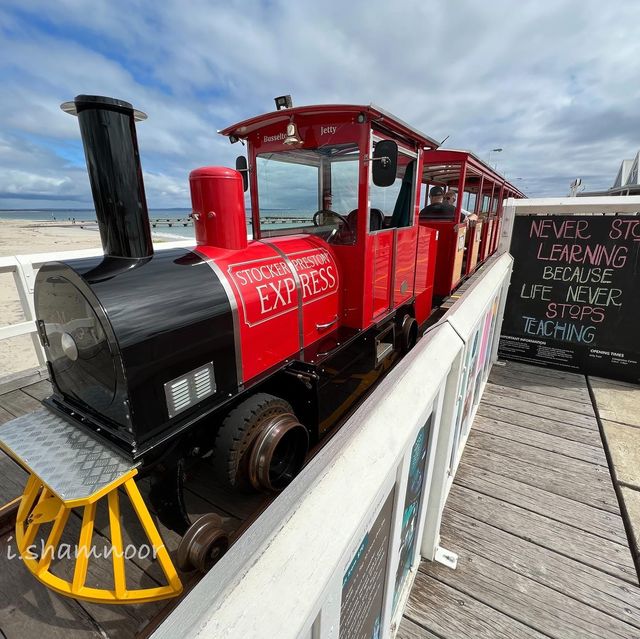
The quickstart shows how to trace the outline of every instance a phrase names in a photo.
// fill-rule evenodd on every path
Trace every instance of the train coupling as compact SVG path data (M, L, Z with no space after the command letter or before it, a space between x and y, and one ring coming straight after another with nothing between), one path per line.
M97 438L50 411L45 409L15 419L0 426L0 448L25 469L29 476L17 510L15 536L18 552L28 570L43 584L59 594L77 599L98 603L124 604L150 602L177 596L182 592L182 583L157 528L134 480L138 472L137 464L131 462ZM166 579L166 584L133 590L127 587L123 533L120 509L120 496L126 494ZM93 539L97 506L101 500L106 500L109 525L107 554L112 567L112 587L95 587L87 584L89 561L93 555ZM72 511L82 512L79 536L73 553L66 553L65 557L75 562L70 580L53 573L52 561L60 555L57 550ZM41 546L35 543L41 532Z

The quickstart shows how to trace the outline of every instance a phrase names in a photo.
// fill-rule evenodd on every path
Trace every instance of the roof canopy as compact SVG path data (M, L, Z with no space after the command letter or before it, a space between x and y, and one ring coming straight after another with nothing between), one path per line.
M399 118L374 105L309 105L278 110L250 118L220 130L219 133L226 136L234 136L241 139L245 138L255 131L267 126L280 122L285 125L295 116L302 116L343 113L356 115L363 112L368 120L383 124L390 129L414 140L426 148L437 148L440 144L429 136L414 128Z

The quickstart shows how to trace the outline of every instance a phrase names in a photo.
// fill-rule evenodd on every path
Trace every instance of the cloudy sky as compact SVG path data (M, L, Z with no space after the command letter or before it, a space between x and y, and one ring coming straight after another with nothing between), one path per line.
M231 165L238 150L215 131L245 117L273 109L273 96L291 93L295 104L339 102L376 103L438 139L450 136L445 146L471 149L486 160L489 150L500 146L504 150L491 156L503 173L530 196L566 195L570 181L581 176L588 190L610 187L622 158L631 157L640 149L640 2L489 0L435 0L287 2L280 0L152 0L2 0L0 14L0 208L80 208L92 205L76 120L59 110L59 104L81 93L107 95L127 100L150 116L138 129L148 200L152 208L189 207L187 176L192 167L215 164Z

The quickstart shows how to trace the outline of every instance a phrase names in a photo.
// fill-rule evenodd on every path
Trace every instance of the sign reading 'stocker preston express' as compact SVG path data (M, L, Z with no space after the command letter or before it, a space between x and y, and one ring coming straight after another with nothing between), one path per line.
M335 293L338 287L338 275L335 263L326 250L315 248L290 254L286 260L278 255L249 262L234 264L228 268L228 274L238 290L243 309L244 320L248 326L253 326L283 314L297 310L297 292L299 288L304 306ZM295 269L295 275L290 268Z
M640 377L640 218L636 216L522 216L515 219L511 250L515 262L504 318L499 353L503 358L546 365L551 367L637 382Z

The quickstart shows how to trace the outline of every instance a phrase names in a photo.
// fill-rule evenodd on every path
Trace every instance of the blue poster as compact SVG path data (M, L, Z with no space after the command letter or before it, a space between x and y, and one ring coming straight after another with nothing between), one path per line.
M393 607L394 613L398 602L398 598L412 565L417 541L418 516L426 471L427 446L431 420L431 415L426 424L418 432L412 448L402 520L400 555L396 578Z

